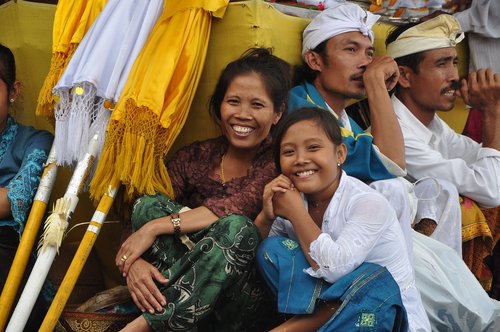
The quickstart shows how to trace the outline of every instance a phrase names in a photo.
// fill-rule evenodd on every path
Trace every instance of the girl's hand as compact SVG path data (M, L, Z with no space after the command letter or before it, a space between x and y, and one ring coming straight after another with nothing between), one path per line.
M291 221L293 219L293 213L299 212L301 209L305 209L303 200L300 194L297 190L293 189L294 190L288 190L284 192L278 192L274 195L272 200L273 204L274 213L277 215L287 219Z
M284 193L290 190L295 190L292 181L286 176L281 174L277 177L269 182L265 187L263 193L263 205L262 212L267 220L274 220L276 217L273 206L273 198L276 193Z
M141 258L138 258L131 264L129 273L126 278L128 288L131 294L133 301L142 312L149 311L150 313L161 312L167 301L155 283L155 281L164 284L168 283L168 280L151 264Z
M115 263L125 278L129 271L130 267L143 253L151 247L156 237L149 229L146 224L141 228L130 236L124 241L119 250L115 258Z

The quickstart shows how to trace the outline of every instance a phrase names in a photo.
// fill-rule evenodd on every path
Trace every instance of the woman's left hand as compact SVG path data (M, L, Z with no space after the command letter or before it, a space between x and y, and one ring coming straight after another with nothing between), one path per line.
M127 276L129 269L132 263L151 247L153 243L156 238L156 236L153 232L149 230L146 223L142 228L135 232L123 242L117 254L115 259L115 263L125 278Z

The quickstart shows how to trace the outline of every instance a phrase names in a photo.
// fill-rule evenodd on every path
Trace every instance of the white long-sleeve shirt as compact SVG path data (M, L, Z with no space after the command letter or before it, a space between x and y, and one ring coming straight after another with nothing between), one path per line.
M466 136L458 134L436 115L427 127L418 120L397 97L393 95L392 100L394 109L398 118L404 136L406 165L408 174L417 180L426 177L433 177L446 180L454 184L460 194L474 200L483 207L490 208L500 205L500 152L495 149L484 147Z
M310 256L318 263L319 267L316 271L311 268L305 271L313 277L322 278L331 283L351 272L364 262L371 262L386 267L400 287L403 303L407 311L411 331L430 331L430 325L421 301L419 293L415 286L414 274L410 262L403 234L395 213L385 198L367 185L343 172L337 189L325 212L322 225L321 234L310 246ZM273 225L269 236L278 235L297 240L291 221L281 218L277 218ZM307 200L303 201L307 209Z
M500 73L500 61L497 60L500 53L500 1L496 0L474 0L471 4L470 8L454 14L460 25L463 31L468 33L468 38L470 53L469 66L469 70L472 71L482 68L491 67L496 72Z

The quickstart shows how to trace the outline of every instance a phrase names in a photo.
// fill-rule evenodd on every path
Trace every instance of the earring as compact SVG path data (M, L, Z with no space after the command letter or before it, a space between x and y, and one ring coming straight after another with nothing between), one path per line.
M337 165L339 167L342 165L338 162Z
M12 103L16 100L13 98L11 98L10 101Z

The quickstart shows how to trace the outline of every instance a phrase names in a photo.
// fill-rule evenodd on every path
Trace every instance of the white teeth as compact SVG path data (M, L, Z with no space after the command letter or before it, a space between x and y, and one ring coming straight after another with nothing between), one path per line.
M236 125L232 126L232 127L235 132L239 134L247 134L254 130L250 127L245 127Z
M455 94L455 90L450 90L448 91L447 91L443 94L446 96L453 96Z
M308 170L308 171L297 172L296 174L297 176L302 177L308 176L313 174L317 171L312 170Z

